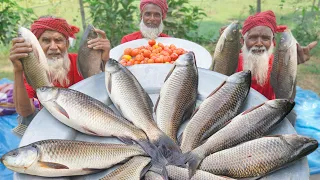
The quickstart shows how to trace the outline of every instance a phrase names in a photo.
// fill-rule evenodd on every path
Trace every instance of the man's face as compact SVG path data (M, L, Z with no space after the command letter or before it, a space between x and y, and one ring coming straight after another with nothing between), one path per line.
M152 4L150 3L145 6L142 13L142 18L145 25L150 28L158 28L162 20L162 12L160 7L154 4Z
M244 70L249 70L252 72L252 76L256 78L257 82L260 86L263 86L268 80L269 62L269 58L273 51L274 46L273 45L273 34L270 28L263 26L259 26L252 29L245 34L244 39L244 44L242 48L243 56L243 64Z
M244 42L249 51L253 47L261 48L262 47L266 47L264 48L268 51L273 42L273 34L270 28L266 26L257 26L248 31L246 37L244 37ZM260 49L261 50L253 50L252 53L257 54L263 54L264 52L264 51Z
M47 30L40 36L39 41L40 44L45 54L48 59L63 58L66 53L69 46L69 42L65 37L65 36L60 33L55 31L51 31Z

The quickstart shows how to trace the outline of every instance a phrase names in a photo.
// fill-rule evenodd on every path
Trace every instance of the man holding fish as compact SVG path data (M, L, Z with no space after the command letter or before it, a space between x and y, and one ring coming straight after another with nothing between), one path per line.
M166 0L141 0L140 5L140 13L141 21L139 27L140 31L134 32L123 37L121 41L121 44L131 41L144 38L150 39L154 39L158 37L169 37L169 36L163 33L163 27L164 29L163 21L166 17L166 14L168 10L168 5Z
M242 45L239 57L222 58L227 56L218 56L223 53L223 51L219 52L216 50L214 57L213 70L223 74L230 75L228 72L238 72L244 70L250 70L252 73L252 80L251 87L259 92L269 99L282 98L294 98L295 91L293 92L287 97L281 97L275 93L280 87L273 84L272 83L271 71L277 71L271 66L280 65L279 63L273 63L281 60L281 54L284 60L286 56L291 56L291 61L297 62L287 65L281 65L282 72L287 72L287 74L283 76L277 72L272 73L277 76L280 84L286 82L282 79L287 76L294 77L291 83L285 86L290 87L294 91L296 74L292 71L286 71L283 69L299 64L303 63L310 59L310 50L316 46L318 42L311 42L307 47L302 47L296 42L290 46L290 48L296 48L295 52L288 55L282 54L280 53L280 49L276 48L276 33L290 32L291 31L285 26L277 26L275 14L269 10L248 17L245 21L241 32L243 37L240 40ZM222 47L231 41L229 39L237 39L232 37L228 39L229 34L224 34L228 30L230 32L235 31L239 31L238 27L232 29L228 27L229 28L220 28L224 31L219 40L225 37L225 42L220 43L219 49L228 49L234 52L239 52L241 48L230 47ZM222 66L226 66L224 70L220 70ZM282 41L278 41L278 45L281 45ZM237 67L231 65L237 63ZM232 63L227 63L226 61L232 61ZM286 48L287 53L289 48L288 46ZM291 39L295 40L291 34ZM273 55L274 50L276 50L275 55ZM295 54L296 59L292 58ZM237 42L232 43L237 45ZM284 41L283 37L281 40Z
M77 67L77 54L72 54L68 53L69 43L69 38L75 38L75 34L80 30L75 26L69 25L65 19L53 17L54 16L42 16L31 25L31 31L39 42L31 43L22 34L28 30L24 28L19 28L19 35L23 36L16 38L12 39L12 47L10 51L10 59L13 65L14 77L14 101L17 113L21 116L17 118L23 123L13 130L19 134L23 134L26 128L38 111L35 107L33 101L36 96L35 87L32 82L35 77L40 75L39 69L47 69L45 71L47 82L42 84L66 88L86 78L81 75L78 71L79 67ZM88 48L101 51L101 59L104 65L109 58L110 43L105 34L102 30L95 29L95 31L100 37L88 41ZM29 70L24 61L28 61L31 53L40 61L30 66ZM44 52L45 55L44 68L31 68L41 64L41 56ZM43 52L37 49L35 44L40 44L39 48L43 50ZM29 76L31 70L36 76Z

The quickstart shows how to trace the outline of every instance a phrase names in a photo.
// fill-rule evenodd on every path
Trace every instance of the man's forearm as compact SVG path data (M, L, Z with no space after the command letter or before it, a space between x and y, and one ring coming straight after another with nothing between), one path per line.
M15 107L18 114L24 117L26 117L31 114L35 111L35 108L31 102L30 98L28 96L26 88L24 84L23 77L23 73L21 72L15 72L14 75L14 95L13 93Z

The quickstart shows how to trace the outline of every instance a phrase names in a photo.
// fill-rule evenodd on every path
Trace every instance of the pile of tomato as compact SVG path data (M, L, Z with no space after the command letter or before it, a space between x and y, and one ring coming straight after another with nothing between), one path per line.
M167 45L161 44L163 43L158 43L154 40L148 40L148 45L135 48L126 48L121 58L120 63L125 66L128 66L136 64L140 64L161 63L174 63L178 58L178 57L186 52L187 51L181 48L177 48L174 44Z

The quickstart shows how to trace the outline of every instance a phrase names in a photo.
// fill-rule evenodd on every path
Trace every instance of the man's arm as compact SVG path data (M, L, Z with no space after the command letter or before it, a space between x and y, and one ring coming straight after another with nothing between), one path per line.
M14 75L14 95L13 93L14 102L16 109L17 113L23 117L26 117L34 113L35 111L35 107L34 107L32 99L29 98L28 95L25 85L24 86L23 73L21 72L15 72Z
M17 113L24 117L26 117L34 113L35 109L35 108L32 101L28 96L28 94L26 88L24 84L23 75L23 69L21 61L18 59L29 56L28 55L28 53L32 51L31 44L24 42L26 41L22 38L14 38L12 41L13 46L10 50L10 57L9 57L13 65L14 69L13 68L14 74L14 95L13 93L14 102Z

